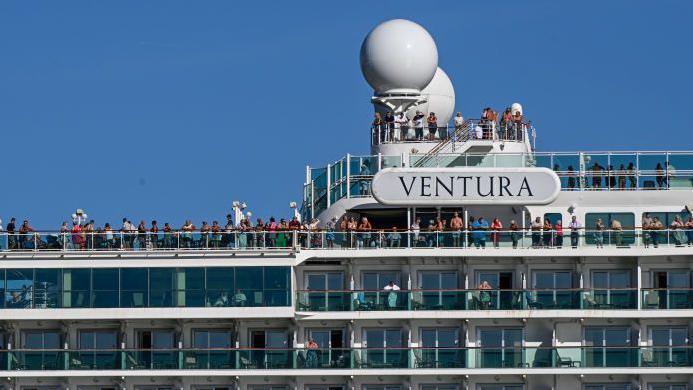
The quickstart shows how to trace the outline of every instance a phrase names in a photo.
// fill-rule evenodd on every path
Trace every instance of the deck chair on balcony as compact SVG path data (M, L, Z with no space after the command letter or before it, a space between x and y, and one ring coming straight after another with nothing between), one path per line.
M143 369L147 367L141 362L138 362L130 353L126 353L126 367L129 369Z
M612 306L608 304L604 304L597 302L594 296L590 292L586 292L584 296L584 299L588 309L607 309L612 307Z
M654 355L652 349L650 348L645 348L641 350L641 363L643 367L656 367L657 365L654 359Z
M356 306L357 310L366 311L371 311L375 309L375 304L372 302L366 300L364 292L360 292L356 294Z
M532 293L528 291L526 292L525 293L525 298L529 309L543 309L543 304L535 299Z
M195 356L185 356L184 361L184 369L192 369L201 368L198 365L197 357Z
M558 367L580 367L582 363L578 360L572 360L572 358L568 357L563 357L559 355L556 353L557 362Z
M437 366L437 362L435 361L429 360L424 358L421 350L417 349L414 349L414 355L416 368L436 368Z
M650 309L655 309L659 308L659 296L658 292L654 290L650 290L646 295L644 300L644 304L645 308Z
M74 357L70 359L70 369L80 370L91 369L92 369L92 366L88 364L83 363L80 359Z
M240 368L243 369L254 369L258 368L256 362L247 358L243 356L242 355L239 359L240 363Z

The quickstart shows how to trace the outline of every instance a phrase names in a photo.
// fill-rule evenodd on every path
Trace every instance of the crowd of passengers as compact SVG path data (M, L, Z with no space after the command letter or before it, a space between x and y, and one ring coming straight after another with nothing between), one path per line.
M567 177L567 188L572 190L580 188L607 189L615 189L624 190L628 188L633 189L637 188L637 176L635 167L632 161L627 166L621 163L618 169L614 169L614 165L609 165L605 167L596 162L587 169L588 174L583 182L580 182L580 173L574 169L573 165L568 166L566 171L562 171L560 165L554 163L553 170L560 176ZM650 184L644 183L646 188L649 187L662 189L670 187L670 179L675 177L675 169L667 162L657 164L654 171L654 181Z
M179 228L174 228L167 222L161 227L155 219L148 225L142 219L137 226L127 218L123 218L121 228L113 228L109 222L97 227L93 219L83 223L73 222L71 228L65 220L58 231L53 234L41 234L32 228L27 218L18 228L13 216L3 229L0 219L0 233L6 233L0 237L0 249L112 249L116 248L133 249L180 248L277 247L292 247L294 238L293 231L316 231L318 226L317 218L309 223L301 223L297 217L287 220L281 217L278 222L273 216L266 222L259 217L254 225L247 216L240 220L238 224L234 224L232 216L228 213L224 226L215 220L210 224L204 220L199 227L188 220ZM3 237L8 238L4 248Z
M422 224L421 218L416 218L407 230L394 226L388 231L373 228L367 217L344 217L338 225L336 218L327 223L325 238L327 247L334 247L336 241L343 245L359 248L383 246L394 247L410 246L421 247L467 247L485 248L488 242L494 247L499 248L501 242L511 242L513 248L517 248L525 232L531 236L532 247L564 247L564 228L561 219L552 224L551 219L536 217L531 223L527 232L513 219L506 228L499 218L493 218L490 223L483 217L470 217L466 227L458 212L454 212L452 218L448 221L439 217L429 220L427 226ZM601 218L597 218L593 226L583 227L574 215L565 230L570 240L570 246L575 248L579 245L580 232L586 230L586 234L597 247L603 247L606 238L616 246L624 246L624 234L628 233L618 219L612 219L608 227ZM685 222L677 215L669 226L671 242L677 246L693 246L693 215ZM641 226L644 245L657 247L664 239L661 234L667 229L659 219L645 214ZM341 232L347 232L346 237L335 233L337 225Z
M391 247L413 246L418 247L467 247L484 248L488 245L499 247L501 242L511 242L516 249L524 235L530 235L532 247L564 247L564 234L569 238L571 247L577 248L581 231L586 230L586 234L597 247L603 247L605 240L617 246L624 245L624 235L633 234L633 229L624 229L620 220L612 219L608 225L598 217L593 226L583 227L574 215L565 230L561 220L554 223L548 218L535 217L526 232L514 219L507 226L498 218L470 217L466 225L458 212L454 212L449 221L437 216L424 225L419 217L407 228L394 226L390 229L375 229L367 217L344 216L341 221L334 218L321 229L317 219L302 223L297 216L288 221L282 217L278 223L273 216L266 222L259 217L254 225L247 216L235 224L231 215L227 215L226 222L222 227L216 220L209 224L204 220L198 228L188 219L178 230L165 223L161 229L155 219L148 225L142 220L137 226L125 217L120 228L115 229L108 223L96 227L94 220L73 223L71 229L65 221L55 234L40 234L33 229L26 218L18 228L14 216L4 228L0 223L0 249L99 249L218 248L289 247L323 247L332 248L336 245L357 248L386 246ZM669 230L669 242L679 246L693 246L693 214L684 222L678 214L667 227L656 216L652 217L646 212L641 225L643 245L656 247L667 240L663 235L664 230Z
M423 112L418 111L410 118L403 112L394 113L388 110L383 117L382 113L376 112L372 121L373 135L380 142L419 141L441 139L445 139L450 136L447 127L438 127L438 118L434 112L430 112L427 117ZM477 139L493 139L516 140L521 141L523 132L527 125L521 112L517 110L514 114L509 106L500 115L490 107L486 107L482 112L480 119L472 123L469 129L461 113L457 111L453 122L455 134ZM468 133L464 133L465 129Z

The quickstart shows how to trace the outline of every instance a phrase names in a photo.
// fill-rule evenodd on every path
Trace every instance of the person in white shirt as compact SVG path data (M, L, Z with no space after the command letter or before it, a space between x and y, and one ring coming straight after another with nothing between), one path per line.
M577 217L573 215L569 224L571 243L572 248L577 248L578 244L579 236L579 230L581 227L578 221L577 222Z
M459 136L464 126L464 119L462 116L460 112L457 112L455 117L454 120L455 133Z
M383 289L388 292L387 296L387 300L388 308L394 309L393 308L397 307L398 293L396 292L400 290L400 287L395 284L394 281L390 281Z
M408 124L409 120L404 114L404 112L400 112L395 118L394 133L394 141L398 141L402 139L406 139L408 131Z
M401 288L397 285L396 285L394 281L390 281L383 289L386 291L399 291L400 289Z

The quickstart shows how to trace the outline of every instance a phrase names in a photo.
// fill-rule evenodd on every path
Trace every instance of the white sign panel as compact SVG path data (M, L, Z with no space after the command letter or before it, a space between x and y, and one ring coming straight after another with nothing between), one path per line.
M547 204L555 200L560 191L560 181L555 172L545 168L466 168L387 168L380 171L374 176L372 183L372 194L378 202L388 205L409 205L413 206L426 205L433 206L495 204Z

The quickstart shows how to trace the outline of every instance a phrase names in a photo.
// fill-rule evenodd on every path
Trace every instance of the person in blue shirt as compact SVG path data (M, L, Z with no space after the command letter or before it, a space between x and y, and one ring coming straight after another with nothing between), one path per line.
M472 224L472 235L475 247L479 248L480 247L485 247L486 237L487 235L486 230L488 230L489 226L488 222L482 217L481 217Z

